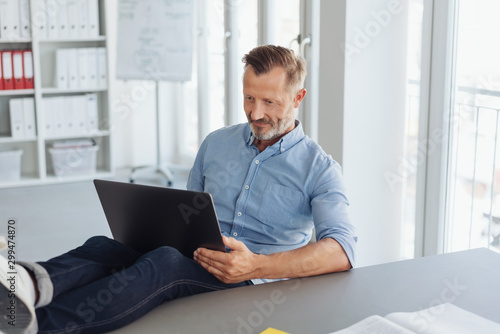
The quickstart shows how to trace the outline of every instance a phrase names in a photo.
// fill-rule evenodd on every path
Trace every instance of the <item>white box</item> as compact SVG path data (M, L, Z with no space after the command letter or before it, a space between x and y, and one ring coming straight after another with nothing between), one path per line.
M99 148L98 144L93 146L82 146L54 148L50 148L48 149L51 156L53 170L56 176L66 176L84 174L92 174L96 172L97 152Z
M0 182L13 181L19 180L21 175L21 156L24 150L16 150L12 151L0 151Z

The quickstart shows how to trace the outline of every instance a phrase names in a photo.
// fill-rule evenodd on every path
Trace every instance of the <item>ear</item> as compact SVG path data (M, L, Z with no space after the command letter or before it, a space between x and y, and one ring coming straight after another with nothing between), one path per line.
M294 99L294 108L297 109L300 105L300 104L304 98L306 94L306 89L304 88L302 88L295 94Z

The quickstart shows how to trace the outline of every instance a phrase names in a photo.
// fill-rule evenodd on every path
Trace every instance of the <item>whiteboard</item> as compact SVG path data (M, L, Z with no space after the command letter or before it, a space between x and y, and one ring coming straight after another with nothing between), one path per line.
M191 81L192 65L193 37L193 18L194 4L193 0L119 0L118 7L117 69L117 78L160 81Z

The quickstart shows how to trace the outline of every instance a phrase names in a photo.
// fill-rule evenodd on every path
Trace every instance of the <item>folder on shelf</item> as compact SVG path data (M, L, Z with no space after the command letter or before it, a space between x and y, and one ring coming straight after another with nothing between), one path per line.
M8 30L7 23L7 14L8 16L7 7L7 0L0 0L0 40L7 39L6 34Z
M53 96L51 105L52 107L52 112L54 132L54 136L61 136L65 135L64 118L64 102L62 97L54 97Z
M53 106L52 108L53 102L53 98L43 98L42 100L43 118L43 122L44 134L46 138L50 138L55 136L54 125L54 119Z
M9 99L9 112L10 116L11 134L12 138L25 138L24 129L24 123L23 106L22 99Z
M79 8L79 4L77 0L67 0L66 3L67 22L68 28L68 36L70 39L74 39L79 37L79 18L78 20L79 15L78 12Z
M3 27L2 28L2 39L12 40L16 40L20 39L21 35L19 24L20 22L20 10L18 1L9 0L5 1L0 1L0 2L5 3L6 1L6 6L1 6L0 11L6 10L6 14L2 18L5 23L2 23Z
M73 100L73 105L75 112L75 119L74 119L76 135L77 135L81 136L86 134L86 107L87 97L84 95L80 95L78 96L74 96L72 102Z
M23 52L21 51L13 51L12 54L12 63L14 82L14 89L23 89L25 88L24 77Z
M46 3L47 22L48 30L47 37L50 39L56 39L59 37L58 34L58 30L59 24L58 26L59 13L58 15L59 9L59 4L57 0L47 0Z
M68 53L69 55L68 49L56 49L56 61L55 86L59 89L69 89L69 82L68 78L69 76Z
M100 88L106 88L107 86L107 79L108 81L107 73L106 48L102 47L98 47L100 48L97 48L97 56L98 78L98 83L97 87Z
M14 89L14 85L12 69L12 52L10 51L5 51L1 52L2 61L3 81L3 85L5 90L7 90Z
M67 9L67 1L58 1L57 3L58 7L57 11L58 15L58 30L57 35L58 33L58 38L68 38L69 36L69 31L68 29L69 21Z
M39 39L48 39L48 22L47 11L46 0L33 0L33 17L32 22L33 30L33 34L37 34Z
M89 94L86 94L86 130L91 133L96 132L99 130L98 126L99 121L98 116L98 107L97 94L93 93Z
M100 31L99 20L99 5L98 0L88 0L88 23L89 21L88 36L91 37L95 37L99 36Z
M79 82L78 84L80 88L85 89L90 87L88 73L89 75L88 61L89 55L88 48L79 48L77 49L78 55L78 66Z
M2 60L1 51L0 53L0 90L4 90L4 84L3 75L2 64Z
M93 47L91 48L87 48L87 55L88 61L87 59L88 65L87 63L88 69L88 86L91 88L95 88L99 87L98 74L98 67L97 63L98 55L97 48Z
M25 82L25 88L28 89L33 89L34 87L34 79L33 62L32 51L30 50L24 50L23 53L24 76Z
M34 98L23 98L22 101L23 110L24 128L24 136L27 138L32 138L36 137L36 130L35 111Z
M29 0L20 0L19 6L20 14L20 34L21 38L23 38L27 39L31 37L31 26L30 11L30 7Z
M78 8L78 15L77 19L78 23L78 35L80 38L84 38L89 36L90 34L89 22L88 17L88 0L76 0Z
M66 49L67 51L68 69L68 88L72 89L76 89L80 88L79 83L79 70L78 65L79 67L78 56L78 49L74 48L69 48L71 49Z
M63 115L63 131L62 131L64 135L71 136L76 135L75 124L75 119L76 117L74 105L74 100L75 100L73 96L68 96L66 97L62 97L62 104L64 112Z

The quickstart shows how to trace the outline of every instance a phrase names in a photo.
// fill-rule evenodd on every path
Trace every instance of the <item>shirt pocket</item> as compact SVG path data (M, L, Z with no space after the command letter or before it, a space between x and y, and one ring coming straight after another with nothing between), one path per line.
M286 187L285 186L270 182L266 186L261 202L259 210L259 219L266 224L273 226L293 226L296 219L301 215L304 204L304 195L298 190Z

